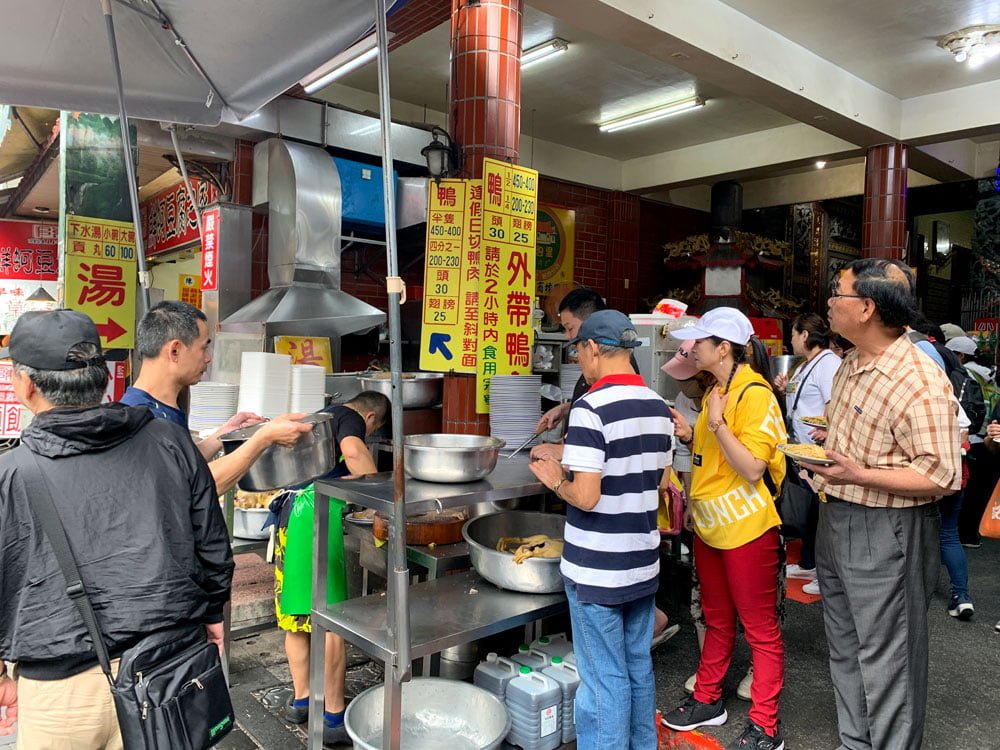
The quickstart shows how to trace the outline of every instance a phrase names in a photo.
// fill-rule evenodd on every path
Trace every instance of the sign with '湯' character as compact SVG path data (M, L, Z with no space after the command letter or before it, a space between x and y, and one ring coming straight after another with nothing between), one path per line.
M275 336L274 341L275 353L289 355L293 365L310 365L323 367L327 373L333 373L331 341L328 337Z
M67 308L83 312L92 318L98 329L104 347L121 348L133 348L134 342L136 285L137 281L135 239L134 227L131 223L84 217L66 214L66 229L65 303Z
M427 236L420 358L420 369L435 371L475 372L478 348L478 306L480 231L482 216L482 184L480 180L444 180L429 183Z
M532 321L536 283L536 223L538 171L484 158L483 175L483 209L479 299L479 348L477 366L477 412L489 412L489 383L493 375L527 374L531 373Z

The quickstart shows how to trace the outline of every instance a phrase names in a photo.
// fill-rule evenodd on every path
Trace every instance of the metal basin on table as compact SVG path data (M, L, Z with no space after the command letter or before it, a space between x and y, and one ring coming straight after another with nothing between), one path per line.
M416 678L402 684L401 713L401 747L407 750L491 750L499 746L510 730L511 722L506 707L497 697L487 691L464 682L437 678ZM382 748L384 697L385 686L380 684L365 690L348 705L345 716L345 725L356 750L378 750Z
M428 482L459 483L478 481L492 472L496 465L500 449L505 445L503 440L487 436L435 433L408 436L404 438L404 462L406 470L413 478Z
M443 395L443 373L402 373L402 407L406 409L431 407L441 403ZM374 390L382 393L392 399L391 373L385 372L369 376L360 376L359 380L364 390Z
M789 374L794 368L804 358L794 355L780 355L769 357L772 377Z
M497 551L495 547L500 537L525 537L537 534L545 534L555 539L563 539L565 518L559 515L522 511L506 511L477 517L468 521L463 528L463 536L469 547L471 565L482 577L501 588L526 593L555 593L563 590L563 581L559 569L561 558L530 558L519 564L514 563L511 553Z
M307 482L330 471L333 467L336 448L330 414L318 413L306 416L302 421L312 425L312 431L303 435L291 448L275 444L267 448L238 482L239 489L251 492L257 492L293 486ZM267 423L257 425L228 433L220 437L225 454L229 454L239 448L258 430Z

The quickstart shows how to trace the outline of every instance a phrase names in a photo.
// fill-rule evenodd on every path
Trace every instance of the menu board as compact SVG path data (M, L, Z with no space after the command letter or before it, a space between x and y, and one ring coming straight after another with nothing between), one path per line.
M532 318L534 303L536 263L535 249L538 171L484 158L482 242L479 299L479 346L477 368L477 412L489 413L489 386L492 376L531 372Z

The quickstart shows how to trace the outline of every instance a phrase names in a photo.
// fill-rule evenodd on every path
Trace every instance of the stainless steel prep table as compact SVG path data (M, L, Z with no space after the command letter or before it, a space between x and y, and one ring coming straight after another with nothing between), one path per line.
M325 631L333 631L388 665L396 655L393 636L387 626L388 596L376 595L353 599L327 606L325 601L329 512L331 496L390 515L394 512L392 474L388 472L361 479L320 481L316 483L311 653L310 658L310 711L321 718L324 705L323 667L325 659ZM408 615L411 621L410 657L419 658L441 650L567 611L565 594L527 594L500 590L471 571L410 586ZM539 495L546 489L528 469L528 456L499 460L495 471L481 481L463 484L438 484L406 478L405 512L410 515L486 502ZM314 750L322 748L321 732L310 731L309 747ZM400 689L387 679L386 690Z

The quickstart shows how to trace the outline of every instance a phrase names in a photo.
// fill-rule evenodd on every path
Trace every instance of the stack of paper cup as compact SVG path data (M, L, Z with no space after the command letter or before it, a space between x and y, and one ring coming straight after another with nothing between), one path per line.
M325 404L325 384L326 372L324 367L312 365L292 365L291 371L290 412L312 413L321 410Z
M243 352L241 362L239 401L239 411L249 411L264 417L271 418L288 413L291 375L291 357L287 355L261 352Z

